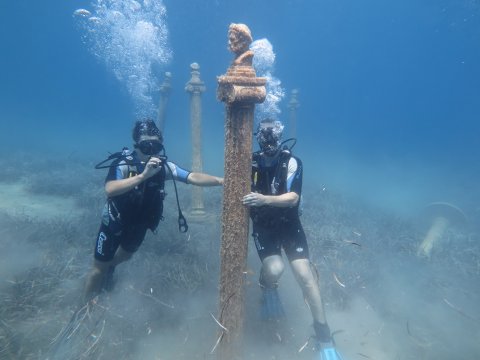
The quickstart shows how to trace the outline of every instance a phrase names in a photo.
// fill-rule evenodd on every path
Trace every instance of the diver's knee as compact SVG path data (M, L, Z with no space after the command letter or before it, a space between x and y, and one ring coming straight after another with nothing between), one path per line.
M90 279L91 278L95 278L102 275L102 270L96 267L95 267L93 268L92 268L89 274Z
M270 275L279 277L283 274L285 267L284 263L281 257L279 256L272 256L270 257L269 257L264 260L262 269Z
M260 283L263 285L268 286L276 285L275 284L284 272L285 266L283 261L281 257L276 255L265 258L262 263L262 267L260 279Z
M130 252L125 250L120 246L117 250L114 257L114 265L118 265L120 263L127 261L131 259L134 253L135 252Z
M104 275L107 271L110 266L110 262L102 262L95 260L94 264L90 272L90 277L96 277Z

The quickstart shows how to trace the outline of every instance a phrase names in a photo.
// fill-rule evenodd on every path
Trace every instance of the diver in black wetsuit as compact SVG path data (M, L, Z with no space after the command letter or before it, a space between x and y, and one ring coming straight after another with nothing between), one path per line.
M223 184L223 178L217 177L202 173L190 172L181 168L160 155L163 150L163 137L153 120L147 119L135 123L132 135L135 145L135 151L124 150L112 164L105 182L105 188L107 199L102 216L102 220L97 237L94 255L94 262L92 270L87 278L83 300L87 302L104 288L107 290L112 284L111 278L114 270L117 265L131 258L141 245L148 229L154 231L162 218L165 180L172 180L200 186L218 186ZM183 225L186 232L186 222Z
M306 237L299 218L299 208L302 186L302 163L300 159L292 155L289 149L282 149L281 142L283 127L282 122L269 119L264 119L259 125L256 133L256 137L261 150L253 154L252 169L252 192L243 197L243 204L250 207L250 214L253 225L253 239L262 264L261 272L259 280L263 295L262 308L262 317L267 320L278 319L285 315L277 292L278 282L284 270L284 262L280 251L284 250L296 279L301 287L313 317L317 343L317 355L319 360L337 360L341 359L334 346L329 327L326 320L317 279L309 259L309 251Z

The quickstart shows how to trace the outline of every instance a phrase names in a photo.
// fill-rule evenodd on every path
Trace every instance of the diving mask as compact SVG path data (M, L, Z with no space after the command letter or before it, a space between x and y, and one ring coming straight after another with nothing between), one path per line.
M267 121L269 122L262 121L259 125L255 134L259 145L262 151L268 156L273 156L278 150L280 146L281 142L282 135L284 127L280 121Z
M134 145L136 149L139 149L143 154L152 156L157 154L164 149L163 144L158 140L143 140Z

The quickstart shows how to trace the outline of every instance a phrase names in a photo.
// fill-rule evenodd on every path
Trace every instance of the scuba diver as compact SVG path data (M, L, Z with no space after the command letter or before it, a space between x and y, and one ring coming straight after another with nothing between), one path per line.
M281 122L273 119L264 119L259 124L255 135L261 150L254 153L252 163L251 192L242 199L243 204L249 207L253 226L253 239L259 256L262 263L259 282L262 292L261 318L265 320L280 320L285 314L277 290L279 280L284 270L284 264L281 252L283 248L294 275L302 290L313 317L316 343L315 347L317 360L342 360L335 347L326 318L321 297L317 274L313 264L309 261L309 251L306 237L299 218L299 208L302 186L302 163L300 159L292 155L291 150L294 144L289 148L283 144L296 139L291 139L281 142L284 127Z
M113 154L106 160L98 164L95 168L110 168L105 181L105 188L107 199L102 215L102 220L96 241L93 267L87 279L83 299L85 303L89 301L103 290L110 290L113 285L113 274L116 266L130 259L140 246L143 241L148 229L154 232L162 218L164 194L164 185L166 180L173 180L176 194L176 181L199 186L218 186L223 185L223 178L217 177L202 173L188 171L167 160L163 146L163 139L162 134L151 118L135 122L132 134L135 150L131 151L126 148L120 153ZM177 204L179 212L179 229L183 232L187 231L188 227L179 206L177 193ZM107 161L112 161L110 165L103 166Z

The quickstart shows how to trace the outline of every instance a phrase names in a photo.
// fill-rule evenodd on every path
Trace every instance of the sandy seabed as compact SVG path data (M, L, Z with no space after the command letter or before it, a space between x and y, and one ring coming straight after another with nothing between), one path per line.
M76 205L74 198L70 197L41 194L33 194L28 192L25 183L20 182L14 183L0 183L0 212L13 216L23 216L41 221L48 221L56 218L77 217L82 215L83 210Z
M16 182L0 183L0 272L2 276L0 287L0 359L216 359L212 352L219 330L211 315L217 313L218 256L220 233L221 193L207 188L206 207L210 215L204 222L191 222L189 233L181 234L177 231L175 202L172 190L165 203L165 219L156 235L150 233L134 258L116 271L116 286L112 292L102 294L95 303L83 308L79 304L85 277L90 267L102 200L102 180L90 179L83 188L55 190L32 188L24 177ZM339 195L307 187L303 222L309 241L312 260L317 265L328 319L338 347L345 360L363 359L386 360L475 360L480 358L480 280L479 240L478 227L448 231L430 259L420 259L414 254L425 229L417 227L414 220L383 212ZM254 247L250 245L246 310L244 359L314 359L313 341L304 346L313 334L310 315L299 288L288 269L281 281L279 290L288 318L274 326L263 323L258 318L260 291L257 285L259 266ZM180 186L181 202L188 212L189 192L187 186Z

